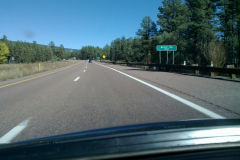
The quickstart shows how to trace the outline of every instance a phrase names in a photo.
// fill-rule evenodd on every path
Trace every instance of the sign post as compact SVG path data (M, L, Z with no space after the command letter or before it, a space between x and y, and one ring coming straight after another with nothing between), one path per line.
M166 64L168 64L168 49L167 52L167 59Z
M161 64L161 51L159 51L159 64Z
M161 64L161 51L167 51L167 57L166 64L168 64L168 51L173 51L173 65L174 63L174 51L177 51L177 46L175 45L157 45L156 48L157 51L160 51L159 60L159 64Z
M173 52L173 65L174 63L174 50Z

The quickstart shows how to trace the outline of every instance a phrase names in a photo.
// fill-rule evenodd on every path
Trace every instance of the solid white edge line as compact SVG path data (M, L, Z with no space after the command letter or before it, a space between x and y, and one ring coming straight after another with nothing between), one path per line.
M29 118L25 120L19 124L15 127L10 130L10 131L0 138L0 144L12 142L10 141L13 139L21 132L26 128L31 118Z
M203 107L187 100L180 97L164 90L160 88L148 83L144 81L134 77L122 72L110 67L97 63L94 64L96 64L107 68L115 71L130 78L135 80L145 85L162 93L182 103L202 113L212 118L217 119L225 119L225 117L218 114Z
M79 80L80 79L80 75L78 78L77 76L74 80L75 82Z

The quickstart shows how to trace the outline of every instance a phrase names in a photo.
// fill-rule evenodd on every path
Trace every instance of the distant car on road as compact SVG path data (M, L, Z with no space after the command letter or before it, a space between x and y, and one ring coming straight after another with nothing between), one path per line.
M90 63L92 63L92 60L90 59L87 61Z

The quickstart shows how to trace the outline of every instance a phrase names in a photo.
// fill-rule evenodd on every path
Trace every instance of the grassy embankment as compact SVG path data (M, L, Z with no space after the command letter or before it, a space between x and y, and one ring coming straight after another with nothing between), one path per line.
M4 81L10 79L18 78L33 74L38 73L39 73L39 63L28 63L23 64L0 64L0 81ZM41 62L40 65L40 72L42 72L58 68L63 67L76 63L75 61L60 61L58 62Z

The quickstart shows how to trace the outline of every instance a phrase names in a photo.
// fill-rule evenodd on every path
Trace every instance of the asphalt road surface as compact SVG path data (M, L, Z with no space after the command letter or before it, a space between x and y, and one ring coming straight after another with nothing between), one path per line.
M86 61L78 61L76 64L63 68L18 79L0 82L0 143L7 143L30 139L88 130L117 126L157 122L187 120L198 119L221 118L240 118L240 83L214 79L183 75L174 73L147 71L140 69L130 67L108 64L97 62L89 63Z

